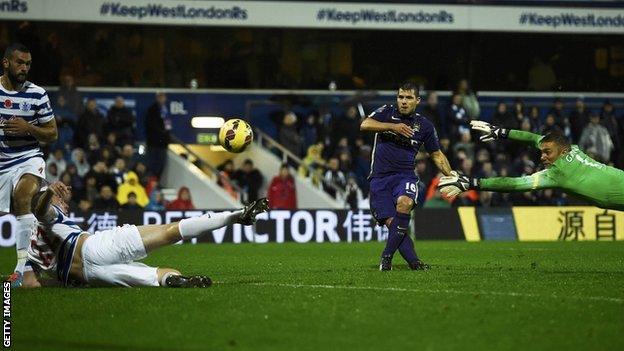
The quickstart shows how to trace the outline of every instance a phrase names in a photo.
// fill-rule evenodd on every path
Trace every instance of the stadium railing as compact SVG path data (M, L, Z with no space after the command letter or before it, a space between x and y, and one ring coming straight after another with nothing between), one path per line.
M227 184L235 192L232 194L238 202L246 203L248 196L246 191L235 183L224 177L220 176L221 172L215 167L206 162L186 144L172 134L171 137L172 142L180 146L188 154L178 154L193 163L213 180L216 182L220 180L221 182ZM209 172L205 172L207 168ZM188 156L192 156L192 159Z

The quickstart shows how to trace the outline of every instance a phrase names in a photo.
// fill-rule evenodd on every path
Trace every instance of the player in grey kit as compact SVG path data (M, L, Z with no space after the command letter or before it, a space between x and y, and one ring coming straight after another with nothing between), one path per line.
M418 191L417 184L419 180L415 172L416 158L419 149L423 146L442 173L450 176L452 171L446 156L440 150L438 137L432 122L414 111L420 101L418 88L410 83L405 83L398 88L397 105L384 105L369 115L361 124L361 131L376 132L372 153L371 170L369 177L371 210L378 223L386 225L390 231L381 259L380 270L392 270L392 258L397 249L407 262L410 268L415 270L428 269L429 265L422 262L417 256L411 239L407 233L410 217L410 212L414 206Z

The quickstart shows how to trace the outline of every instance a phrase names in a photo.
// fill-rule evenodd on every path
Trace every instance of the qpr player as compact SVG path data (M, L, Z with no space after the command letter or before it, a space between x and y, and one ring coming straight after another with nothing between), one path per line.
M407 233L410 219L410 212L414 208L418 190L417 184L419 179L415 171L417 153L423 145L440 171L447 176L454 174L445 155L441 152L437 133L432 123L423 116L415 112L420 100L418 87L411 83L404 83L399 87L396 100L397 105L385 105L379 108L362 121L360 128L362 131L375 132L375 136L371 159L370 186L370 201L372 214L380 225L386 225L389 231L387 242L381 257L380 270L385 271L392 269L392 258L397 249L413 271L428 269L429 265L421 261L416 254L413 242Z
M28 256L32 270L25 273L23 287L31 288L51 285L78 286L121 286L125 287L146 286L181 287L209 287L212 283L211 279L205 276L184 276L176 269L160 267L152 267L136 261L143 259L151 252L161 247L173 244L181 240L194 238L206 232L234 223L249 225L254 223L257 215L268 210L268 202L266 198L255 200L242 209L202 215L163 225L124 225L107 230L91 233L81 230L67 215L68 201L71 197L71 190L61 182L54 182L47 190L37 193L33 199L33 212L40 222L37 234L32 238Z
M47 93L44 89L26 80L32 61L29 49L20 43L10 45L5 51L2 60L3 74L0 78L0 212L10 212L16 216L18 224L16 239L17 262L14 272L8 279L13 287L20 287L27 258L27 250L31 234L36 231L37 221L31 210L31 199L39 191L40 185L45 177L45 163L39 143L52 143L58 138L58 131Z

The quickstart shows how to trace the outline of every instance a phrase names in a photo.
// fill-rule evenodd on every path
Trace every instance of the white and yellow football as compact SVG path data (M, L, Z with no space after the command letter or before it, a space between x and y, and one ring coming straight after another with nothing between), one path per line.
M250 125L246 121L239 119L229 119L221 127L219 133L219 142L227 151L235 153L243 152L253 140L253 131Z

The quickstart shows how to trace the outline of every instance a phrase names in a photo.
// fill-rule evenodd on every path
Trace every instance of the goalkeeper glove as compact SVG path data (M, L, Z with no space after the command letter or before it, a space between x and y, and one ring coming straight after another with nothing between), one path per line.
M453 197L458 195L461 193L471 189L479 189L480 185L480 181L478 178L474 178L463 175L453 175L451 176L445 176L441 177L439 182L438 187L441 193L448 197Z
M473 120L470 123L472 129L482 132L483 135L479 137L479 140L483 142L489 142L495 140L504 139L508 138L509 130L501 127L492 125L489 123L482 121Z

